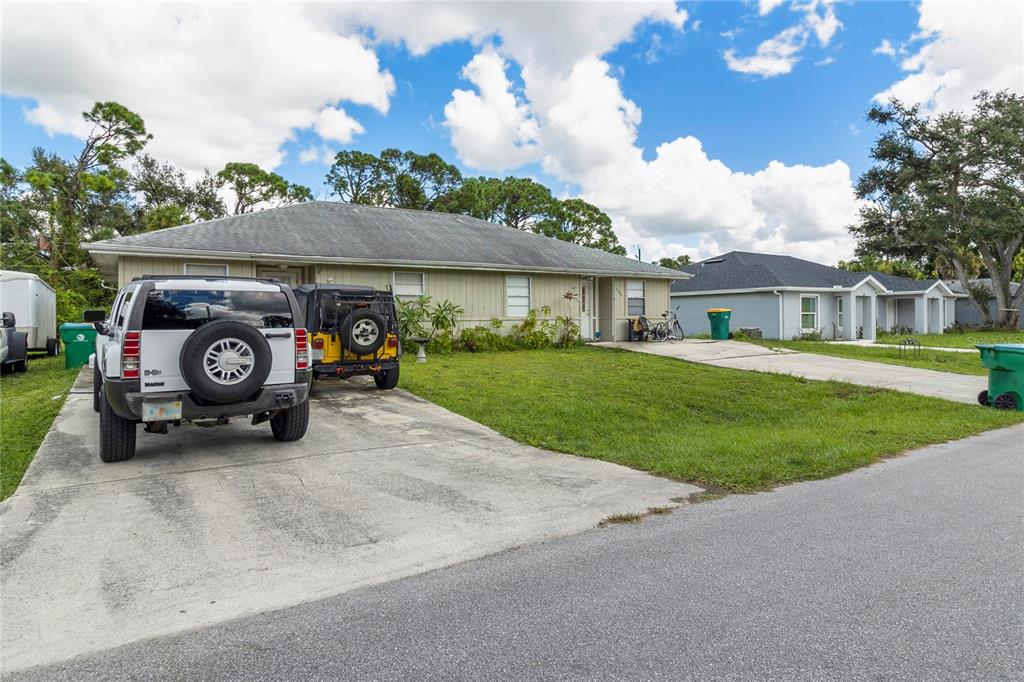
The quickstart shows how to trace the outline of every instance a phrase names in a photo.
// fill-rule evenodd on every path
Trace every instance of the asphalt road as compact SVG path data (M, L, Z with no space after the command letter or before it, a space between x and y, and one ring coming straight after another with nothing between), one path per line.
M19 679L219 678L224 679L784 679L1023 679L1024 665L1024 432L1023 426L927 449L834 479L789 486L768 494L730 497L678 509L674 514L503 553L451 568L178 636L138 643L53 667L32 670Z

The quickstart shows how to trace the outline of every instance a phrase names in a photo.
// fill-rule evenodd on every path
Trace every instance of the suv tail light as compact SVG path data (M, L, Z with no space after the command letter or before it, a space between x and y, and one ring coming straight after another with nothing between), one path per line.
M121 352L121 374L122 378L139 378L140 374L141 340L141 332L137 331L129 331L124 334Z
M396 349L398 346L398 340L397 336L388 335L386 344L389 349Z
M324 347L324 342L323 338L318 336L313 339L312 347L318 350L322 350Z
M309 365L309 349L306 330L298 327L295 331L295 369L302 370L308 369Z

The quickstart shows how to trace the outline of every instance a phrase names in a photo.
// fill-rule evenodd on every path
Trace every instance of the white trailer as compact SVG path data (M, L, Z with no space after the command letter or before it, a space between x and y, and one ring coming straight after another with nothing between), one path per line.
M27 346L29 350L46 351L50 356L59 353L59 345L56 324L56 295L54 290L35 274L16 271L0 270L0 311L12 313L15 318L16 330L27 334Z

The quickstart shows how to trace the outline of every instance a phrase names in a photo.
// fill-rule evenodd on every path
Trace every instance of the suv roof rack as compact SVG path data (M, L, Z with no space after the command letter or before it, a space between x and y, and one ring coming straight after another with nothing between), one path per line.
M228 276L200 275L158 275L144 274L140 276L135 277L130 281L161 280L193 280L218 281L226 280L233 281L250 281L271 283L278 284L282 283L279 279L267 277L260 278L256 277Z

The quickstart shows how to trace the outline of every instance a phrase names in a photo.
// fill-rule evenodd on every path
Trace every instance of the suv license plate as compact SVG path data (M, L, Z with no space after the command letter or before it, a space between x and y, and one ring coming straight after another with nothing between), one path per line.
M146 422L155 421L162 421L179 420L182 416L182 401L145 401L143 404L142 417L142 421Z

